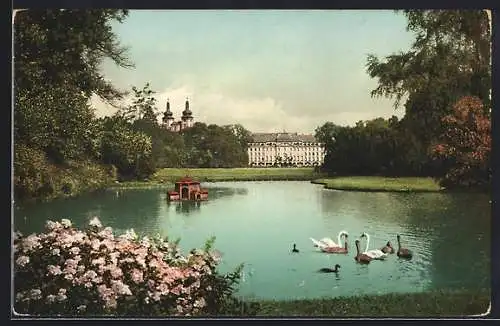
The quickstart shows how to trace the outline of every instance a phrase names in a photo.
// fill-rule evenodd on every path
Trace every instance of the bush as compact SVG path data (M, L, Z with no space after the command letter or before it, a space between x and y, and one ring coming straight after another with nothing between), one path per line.
M235 272L225 275L218 274L215 269L221 256L211 251L212 241L207 243L205 250L193 250L186 256L181 255L176 245L158 238L151 239L144 237L140 240L132 229L121 236L115 237L110 227L104 228L96 217L86 230L79 230L71 226L71 221L64 219L59 222L48 221L46 233L25 236L16 233L14 244L15 273L14 278L16 312L37 315L83 315L174 316L207 315L220 313L229 303L233 303L232 295L239 278L242 265Z

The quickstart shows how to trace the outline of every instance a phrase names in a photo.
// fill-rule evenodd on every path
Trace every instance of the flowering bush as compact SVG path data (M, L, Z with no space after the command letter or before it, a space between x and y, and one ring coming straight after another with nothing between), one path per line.
M46 227L48 232L26 236L16 233L14 240L14 263L15 312L42 315L112 315L155 316L162 315L181 316L218 314L222 312L227 301L233 303L234 285L238 283L240 273L242 266L232 273L221 275L217 273L216 268L221 256L211 251L213 240L208 241L205 250L194 249L186 256L181 255L176 246L158 237L151 239L145 236L141 239L131 230L116 238L110 227L103 227L98 219L94 218L87 229L81 230L74 228L69 220L64 219L59 222L48 221Z

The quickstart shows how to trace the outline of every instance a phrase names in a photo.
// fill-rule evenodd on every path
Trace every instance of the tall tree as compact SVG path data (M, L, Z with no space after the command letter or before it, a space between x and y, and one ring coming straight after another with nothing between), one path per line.
M123 22L128 14L128 10L108 9L30 9L16 14L14 25L15 76L14 81L16 89L46 88L52 86L70 85L81 92L87 97L96 94L105 100L114 103L115 99L123 97L124 93L115 88L110 82L106 80L100 71L100 66L105 58L111 59L114 63L121 67L129 68L134 66L127 57L127 48L121 46L117 37L112 30L111 21Z
M111 27L111 22L115 20L122 22L127 14L126 10L106 10L102 9L86 10L55 10L25 10L16 14L14 24L14 77L15 97L14 120L14 141L46 152L51 160L56 163L63 163L68 160L87 157L94 158L99 144L95 137L94 113L88 102L91 95L96 94L110 103L124 95L105 79L99 69L100 64L106 57L123 67L132 67L126 56L126 49L121 47Z
M491 85L490 50L491 35L486 12L479 10L402 10L408 21L407 30L415 32L416 38L409 51L390 55L382 61L373 55L368 55L367 70L371 77L378 79L378 87L371 92L372 96L383 96L395 99L394 105L398 107L402 99L406 97L406 113L413 121L415 125L414 130L427 130L427 141L438 136L444 130L440 119L451 112L451 107L460 97L468 95L476 96L489 106L489 94Z

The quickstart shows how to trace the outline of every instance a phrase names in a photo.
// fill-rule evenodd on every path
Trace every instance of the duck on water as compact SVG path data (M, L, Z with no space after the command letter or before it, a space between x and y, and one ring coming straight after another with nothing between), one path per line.
M322 268L317 272L326 273L338 273L341 266L338 264L337 263L334 267L334 269L328 268Z

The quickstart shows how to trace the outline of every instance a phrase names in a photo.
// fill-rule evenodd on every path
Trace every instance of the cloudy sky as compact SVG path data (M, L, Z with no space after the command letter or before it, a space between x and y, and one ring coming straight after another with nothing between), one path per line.
M288 131L313 134L315 128L328 121L343 125L351 125L357 121L378 117L403 116L403 108L395 111L390 100L370 97L370 92L377 84L366 73L366 58L369 53L384 56L409 48L413 38L405 29L406 21L404 16L388 10L342 10L288 11L158 10L134 10L122 24L113 24L114 29L123 44L130 47L129 55L136 67L132 69L119 68L108 62L103 65L104 75L120 88L129 90L134 85L141 88L149 81L163 112L168 97L175 117L179 117L187 96L196 121L219 124L240 123L252 132ZM110 115L116 110L93 98L97 116Z

